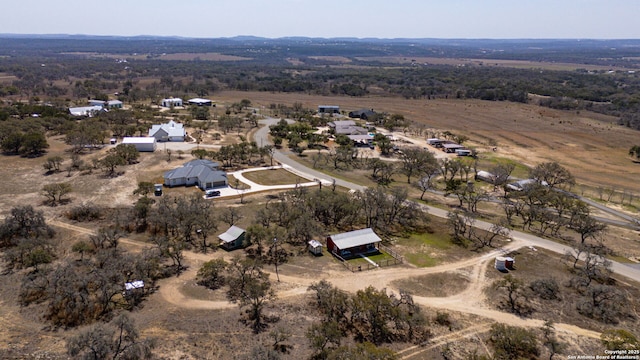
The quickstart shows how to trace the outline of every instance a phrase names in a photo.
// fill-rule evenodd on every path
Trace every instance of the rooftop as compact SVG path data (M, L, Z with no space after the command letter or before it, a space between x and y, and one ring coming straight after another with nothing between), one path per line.
M330 237L335 245L340 249L346 249L363 245L380 242L382 241L380 237L370 228L358 230L339 234L331 235Z
M245 230L234 225L233 225L225 232L219 235L219 239L226 243L235 241L236 239L242 235L245 231Z

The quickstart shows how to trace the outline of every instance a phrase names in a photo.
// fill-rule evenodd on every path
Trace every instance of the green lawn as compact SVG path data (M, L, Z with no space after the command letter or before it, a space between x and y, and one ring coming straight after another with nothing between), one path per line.
M397 243L398 247L408 250L401 253L409 263L419 267L429 267L438 265L445 254L451 254L462 250L451 244L449 236L446 230L442 229L433 233L415 233L407 238L398 238Z

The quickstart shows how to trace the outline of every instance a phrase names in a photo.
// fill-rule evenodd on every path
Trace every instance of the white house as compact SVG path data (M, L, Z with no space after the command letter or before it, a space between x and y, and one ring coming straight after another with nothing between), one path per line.
M88 103L92 106L100 106L107 109L121 109L123 106L123 102L118 100L111 100L107 101L99 100L92 99L94 100L89 100Z
M177 123L172 120L165 124L156 125L152 125L152 127L149 131L148 135L155 138L157 142L171 141L180 142L184 141L186 133L184 129L183 124Z
M124 137L121 144L129 144L134 145L139 152L152 152L156 150L156 139L153 137Z
M166 107L169 108L173 106L174 107L179 107L183 106L183 100L180 98L166 98L162 100L161 105L162 107Z
M94 116L104 110L102 105L95 105L97 106L75 107L69 108L69 111L71 115L76 116L86 116L90 117Z

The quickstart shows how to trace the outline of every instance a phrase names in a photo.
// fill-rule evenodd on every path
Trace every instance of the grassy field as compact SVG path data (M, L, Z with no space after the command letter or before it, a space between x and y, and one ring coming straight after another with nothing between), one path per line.
M285 185L292 184L309 182L309 180L298 176L286 170L282 169L273 169L269 170L262 170L258 171L244 172L242 175L249 180L261 185Z
M509 158L525 167L532 167L541 162L556 161L571 170L578 182L595 187L599 186L640 193L640 185L636 180L640 175L640 167L629 160L627 155L629 148L638 143L638 132L618 125L616 118L585 111L564 111L540 107L536 105L474 100L409 100L398 98L321 96L298 94L223 91L217 94L217 102L232 102L236 99L247 98L257 107L267 107L271 104L287 104L300 103L306 108L315 109L320 104L337 104L346 112L357 109L369 108L382 112L401 114L425 129L437 132L449 131L469 136L470 140L467 145L479 150L481 159Z

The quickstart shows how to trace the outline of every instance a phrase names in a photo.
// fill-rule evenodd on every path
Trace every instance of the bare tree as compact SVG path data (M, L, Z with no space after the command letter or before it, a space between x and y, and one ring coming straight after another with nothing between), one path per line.
M533 169L530 172L530 177L536 179L540 182L546 184L550 188L554 188L563 185L571 186L575 184L575 180L572 174L565 168L556 162L548 162L539 164Z
M251 324L254 332L258 333L264 330L266 324L263 311L266 304L275 298L275 293L271 287L268 274L264 273L259 263L250 259L242 260L236 256L227 267L228 271L226 276L229 287L227 294L228 299L233 302L238 304L241 309L246 307L244 321Z
M106 325L100 324L92 326L69 339L67 343L67 351L69 355L75 358L88 360L111 359L151 359L152 355L151 351L154 346L154 341L147 339L141 339L133 321L126 313L122 313Z

